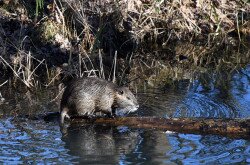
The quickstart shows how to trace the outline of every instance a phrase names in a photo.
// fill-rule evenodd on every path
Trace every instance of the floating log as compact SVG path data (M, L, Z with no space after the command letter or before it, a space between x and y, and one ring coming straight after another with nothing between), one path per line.
M245 138L250 139L250 119L217 119L195 118L171 118L149 117L127 117L105 118L93 118L87 119L83 117L76 116L71 118L71 124L84 124L88 123L95 124L104 124L116 126L127 126L135 128L148 128L152 129L168 131L172 131L180 133L203 134L211 134L227 136L235 138Z

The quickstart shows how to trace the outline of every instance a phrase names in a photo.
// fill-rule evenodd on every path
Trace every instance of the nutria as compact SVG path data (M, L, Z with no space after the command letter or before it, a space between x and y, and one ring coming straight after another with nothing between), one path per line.
M61 100L61 112L60 121L62 125L66 116L68 118L73 115L84 116L89 116L93 115L97 112L101 112L110 116L115 115L113 109L119 109L127 113L136 111L139 106L137 101L135 97L130 90L126 87L120 87L113 83L100 78L92 77L86 78L80 78L74 81L66 87Z

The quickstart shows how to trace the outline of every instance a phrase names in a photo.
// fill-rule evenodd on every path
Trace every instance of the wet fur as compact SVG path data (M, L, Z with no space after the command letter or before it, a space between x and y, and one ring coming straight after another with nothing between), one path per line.
M97 112L101 112L112 116L112 108L121 108L128 112L134 111L138 108L138 104L136 99L132 93L128 88L124 87L119 87L116 85L103 79L97 78L91 78L81 78L74 81L66 87L62 97L61 104L61 123L64 123L64 119L65 117L69 118L72 115L77 115L82 116L86 115L89 116L94 114Z

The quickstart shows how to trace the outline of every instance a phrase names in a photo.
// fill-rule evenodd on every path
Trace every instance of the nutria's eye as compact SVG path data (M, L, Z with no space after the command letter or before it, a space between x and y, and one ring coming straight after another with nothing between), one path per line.
M127 97L128 100L130 100L130 97Z
M121 89L119 92L120 96L121 95L124 93Z

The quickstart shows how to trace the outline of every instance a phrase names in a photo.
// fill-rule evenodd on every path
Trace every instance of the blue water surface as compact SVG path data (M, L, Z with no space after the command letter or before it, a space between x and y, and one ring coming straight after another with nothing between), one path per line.
M29 93L24 95L17 92L1 89L5 101L0 103L0 164L7 164L101 164L180 164L250 164L250 139L236 139L215 135L208 135L188 134L159 131L155 130L135 129L123 126L119 127L90 125L76 126L68 126L65 131L61 131L57 121L46 122L41 119L28 119L20 115L28 112L31 114L36 112L45 113L49 111L58 111L58 105L49 102L53 99L52 95L53 91L46 91L38 97L30 97ZM215 76L211 76L209 80L205 83L199 80L190 81L183 83L181 88L161 93L138 93L138 99L141 105L140 109L136 113L130 115L141 116L182 117L236 118L250 118L250 67L247 68L233 73L225 78L221 79Z

